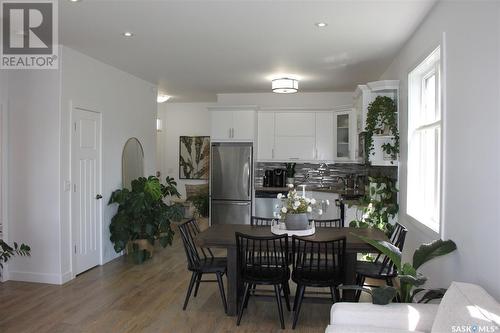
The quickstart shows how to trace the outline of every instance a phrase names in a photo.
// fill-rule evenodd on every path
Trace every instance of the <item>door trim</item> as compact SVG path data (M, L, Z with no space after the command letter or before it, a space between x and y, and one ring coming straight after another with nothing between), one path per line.
M74 105L73 101L70 101L69 106L70 107L69 136L69 158L69 175L71 186L73 188L73 139L74 135L73 130L73 126L75 118L74 115L74 110L90 112L97 114L99 118L100 124L99 134L100 138L98 145L99 149L99 162L97 167L100 174L99 180L97 186L99 193L102 193L102 180L103 176L102 169L102 149L103 145L102 132L103 127L102 114L100 111L93 110L90 108ZM76 265L75 254L73 250L74 246L73 219L73 197L74 193L72 189L70 189L69 206L69 233L70 239L69 246L70 256L71 278L73 280L76 276ZM99 219L98 224L99 234L98 238L99 248L99 265L103 265L103 203L102 205L103 200L99 200L98 203L99 207L98 218Z

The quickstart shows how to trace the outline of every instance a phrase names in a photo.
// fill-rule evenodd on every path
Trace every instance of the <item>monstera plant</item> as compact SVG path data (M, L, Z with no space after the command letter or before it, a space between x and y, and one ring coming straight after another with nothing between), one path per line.
M151 176L147 178L142 177L132 181L131 190L125 188L114 191L111 196L108 204L118 204L118 209L110 224L110 239L113 243L116 252L120 252L126 249L134 258L136 262L140 263L150 258L153 252L153 246L157 240L163 248L171 244L174 232L171 228L171 221L182 217L181 208L174 204L168 205L163 200L169 196L180 196L176 188L176 182L168 176L164 185L157 177Z
M0 268L3 268L3 263L7 262L10 258L16 255L23 256L30 256L31 252L31 250L29 246L25 244L17 245L19 244L15 242L14 241L13 246L11 246L2 240L0 238Z
M414 253L412 263L402 263L402 255L400 250L389 242L370 239L363 236L355 235L374 247L389 258L395 266L398 272L399 284L399 288L388 286L378 288L371 290L357 286L346 286L342 289L361 289L373 295L372 296L373 304L388 304L394 297L403 303L413 303L418 296L420 302L426 303L433 299L441 298L446 290L444 289L427 289L421 288L428 279L417 271L423 264L437 257L445 255L456 250L456 244L451 240L436 240L428 244L422 244Z

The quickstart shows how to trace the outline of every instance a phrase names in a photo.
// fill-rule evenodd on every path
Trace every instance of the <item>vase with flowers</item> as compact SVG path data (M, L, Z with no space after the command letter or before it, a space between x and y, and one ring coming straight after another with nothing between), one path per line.
M303 230L310 229L308 214L312 213L317 206L317 201L313 198L309 198L299 195L292 186L286 196L281 193L276 197L281 200L281 206L278 205L279 210L278 217L284 220L287 230ZM318 209L318 214L322 214L321 209Z

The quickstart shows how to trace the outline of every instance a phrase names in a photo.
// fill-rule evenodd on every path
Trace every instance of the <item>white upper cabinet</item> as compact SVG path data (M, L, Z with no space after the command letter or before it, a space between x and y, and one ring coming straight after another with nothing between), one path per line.
M211 141L254 141L255 137L255 129L256 107L251 106L245 107L241 107L210 107L209 110L211 114Z
M276 116L276 136L280 137L289 136L311 137L315 136L315 112L277 112L275 118Z
M355 122L355 116L353 110L348 110L342 111L335 112L334 117L335 140L334 151L334 160L347 162L348 161L355 161L355 156L354 143L356 123Z
M276 129L275 142L274 159L279 160L304 161L315 160L315 112L275 112Z
M275 153L275 160L303 161L311 161L315 159L315 137L283 136L276 136Z
M258 143L257 155L259 160L271 160L274 158L275 130L275 116L274 112L258 112L258 134L257 145Z
M334 160L334 116L332 112L317 112L316 115L316 154L315 159L319 161L330 161Z

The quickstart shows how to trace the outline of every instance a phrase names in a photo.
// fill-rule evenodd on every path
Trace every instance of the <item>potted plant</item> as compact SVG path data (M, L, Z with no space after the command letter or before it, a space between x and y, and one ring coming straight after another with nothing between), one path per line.
M114 243L114 248L117 253L126 249L128 254L131 254L136 262L140 263L152 256L154 243L158 241L163 248L171 244L174 232L171 228L171 221L180 218L181 211L177 205L164 203L164 199L169 196L180 196L176 188L176 182L168 176L164 186L157 177L151 176L147 178L142 177L132 181L131 190L125 188L114 191L111 196L108 204L118 204L118 209L110 224L110 240Z
M368 228L376 228L383 231L389 236L392 232L393 227L389 220L395 218L399 210L399 207L396 195L398 191L395 185L395 181L388 177L369 177L370 182L365 195L360 201L360 205L362 207L362 215L360 219L349 222L349 227Z
M284 219L287 230L304 230L310 228L308 214L312 212L316 205L316 200L313 198L308 198L298 195L297 191L292 186L290 190L286 196L281 193L277 195L278 199L282 200L282 204L278 214L278 218ZM319 212L320 216L322 213L321 208Z
M286 178L287 184L289 184L293 185L295 180L294 178L296 173L295 167L296 165L296 163L286 163Z
M425 284L427 278L417 271L423 264L434 258L445 255L454 251L457 249L456 244L451 240L436 240L428 244L422 244L414 253L412 263L402 263L402 255L400 250L389 242L371 239L358 235L354 235L356 236L374 247L389 258L395 266L398 272L399 288L388 286L382 287L371 290L357 286L345 286L340 289L360 289L371 294L373 303L384 305L390 303L395 297L399 302L406 303L412 303L416 301L417 296L423 293L418 302L423 303L427 303L432 299L442 298L446 290L444 289L434 289L428 290L420 287Z
M14 242L12 247L4 241L0 239L0 269L3 269L3 263L5 263L12 257L16 255L23 256L30 256L31 252L31 250L29 246L25 244L18 245L18 243Z
M192 202L195 208L196 212L197 215L203 217L208 217L209 215L209 197L208 192L204 192L206 193L201 193L192 198Z
M392 98L385 96L377 96L373 102L369 104L368 108L365 131L364 138L366 157L366 162L369 163L369 157L374 148L373 141L373 135L389 135L393 136L393 141L383 144L382 147L383 151L389 155L394 159L396 159L399 152L399 137L396 102Z

